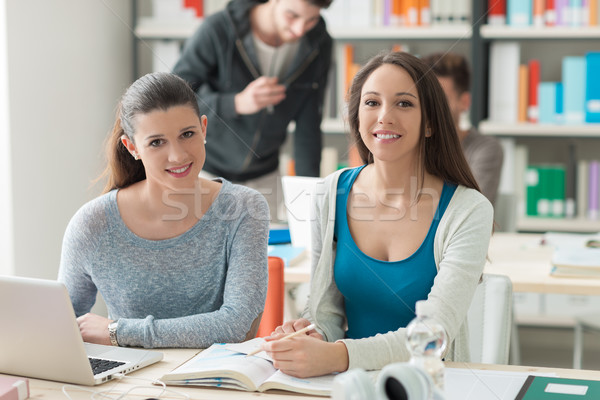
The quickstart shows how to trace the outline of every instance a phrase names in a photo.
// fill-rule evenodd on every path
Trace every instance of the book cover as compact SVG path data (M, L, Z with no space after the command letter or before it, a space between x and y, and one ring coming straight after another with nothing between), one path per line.
M600 71L600 52L588 52L585 57L586 71L585 109L585 122L592 123L600 123L600 74L597 72Z
M327 375L313 378L299 379L285 374L275 368L270 358L263 352L250 357L245 356L265 341L261 338L256 338L240 344L214 344L177 368L161 377L161 381L168 385L199 386L208 386L248 391L257 391L262 392L272 389L277 389L319 396L330 396L333 380L336 375Z
M584 122L585 118L585 101L586 63L584 57L574 56L568 56L563 58L562 67L563 97L563 104L564 120L565 124L580 124Z
M29 382L27 378L18 377L10 376L0 376L0 400L23 400L29 398Z
M518 118L517 112L519 83L520 47L519 42L505 42L495 41L490 45L489 76L489 110L490 120L494 122L511 123L517 122Z
M514 400L588 400L600 398L600 381L559 378L560 377L528 376L517 396Z
M514 0L507 0L507 13L508 25L515 27L523 27L530 26L532 22L532 1Z

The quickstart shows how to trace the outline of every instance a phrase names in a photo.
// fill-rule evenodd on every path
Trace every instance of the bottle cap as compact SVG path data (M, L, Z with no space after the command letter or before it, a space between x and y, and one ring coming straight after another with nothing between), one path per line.
M433 309L432 305L425 300L421 300L416 302L415 306L415 310L416 316L420 317L425 316L431 316L433 313Z

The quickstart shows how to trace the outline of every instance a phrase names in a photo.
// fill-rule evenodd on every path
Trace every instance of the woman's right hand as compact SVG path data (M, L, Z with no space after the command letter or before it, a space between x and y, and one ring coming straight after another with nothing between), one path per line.
M272 340L276 340L288 334L295 332L304 328L310 325L311 323L308 319L304 318L299 318L299 319L287 321L282 325L278 327L271 333L270 337L264 339L268 341ZM312 331L307 332L307 335L318 339L323 340L323 336L315 330L310 330Z

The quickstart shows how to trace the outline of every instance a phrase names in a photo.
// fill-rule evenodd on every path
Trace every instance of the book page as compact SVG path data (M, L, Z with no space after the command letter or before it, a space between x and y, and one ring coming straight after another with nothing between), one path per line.
M256 390L261 383L277 371L270 362L259 357L247 357L243 354L226 348L225 344L214 344L160 379L167 384L174 382L178 384L198 384L202 383L213 386L220 386L207 380L203 380L200 378L226 379L225 378L237 380L242 387L252 391Z
M333 374L316 377L306 378L297 378L286 374L278 370L278 371L269 378L257 389L262 392L263 391L271 389L280 389L302 393L316 395L329 396L331 392L333 381L337 374Z
M244 354L248 354L257 349L266 341L262 338L256 338L240 343L228 343L224 345L227 349ZM268 356L266 352L262 351L252 356L261 358L273 362L272 358Z

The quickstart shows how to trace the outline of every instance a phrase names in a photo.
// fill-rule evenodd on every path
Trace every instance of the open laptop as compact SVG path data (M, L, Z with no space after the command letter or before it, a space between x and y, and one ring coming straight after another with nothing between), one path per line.
M87 385L101 384L113 378L116 373L124 374L160 361L164 357L161 352L84 343L66 287L58 281L18 277L0 276L0 373ZM96 358L101 361L91 361ZM93 371L92 362L95 366Z

